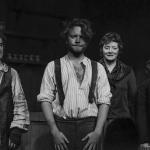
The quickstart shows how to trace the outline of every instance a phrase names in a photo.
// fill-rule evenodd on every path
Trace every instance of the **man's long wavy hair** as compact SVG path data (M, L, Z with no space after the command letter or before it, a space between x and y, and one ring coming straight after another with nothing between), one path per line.
M61 33L60 35L66 40L67 40L70 30L74 27L77 26L81 27L81 30L83 38L87 43L91 40L93 36L93 32L91 28L91 24L90 21L86 20L88 19L75 18L70 21L64 23L65 28L64 29Z

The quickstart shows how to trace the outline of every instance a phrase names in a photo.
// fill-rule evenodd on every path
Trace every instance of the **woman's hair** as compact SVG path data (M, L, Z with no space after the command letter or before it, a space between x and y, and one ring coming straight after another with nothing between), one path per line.
M108 32L110 33L106 33L101 39L99 43L100 49L101 53L102 51L103 47L106 43L107 44L111 42L115 42L118 43L119 49L119 51L123 49L123 43L121 38L119 34L115 32Z
M91 24L87 19L75 18L72 20L64 23L65 28L64 29L62 33L61 31L61 36L66 40L68 37L70 31L73 27L77 26L81 27L81 29L82 35L85 41L88 42L92 39L93 35L93 32L91 28Z

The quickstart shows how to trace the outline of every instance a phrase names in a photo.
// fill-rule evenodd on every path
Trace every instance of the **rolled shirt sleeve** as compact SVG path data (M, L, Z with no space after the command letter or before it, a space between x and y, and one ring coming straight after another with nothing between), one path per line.
M54 61L51 62L47 65L45 70L44 73L42 80L40 91L40 93L37 97L38 102L42 102L44 101L52 103L52 102L55 98L56 92L56 86L54 80Z
M24 130L28 130L28 127L30 123L29 117L29 113L26 99L24 93L24 92L22 88L20 79L18 74L17 71L12 68L11 67L12 81L12 92L13 96L14 110L14 115L13 120L10 127L11 128L17 127Z
M102 104L104 103L109 105L110 103L110 102L112 95L110 91L110 87L106 72L103 66L99 63L98 64L98 75L97 79L96 92L96 99L97 97L96 102L98 104Z
M67 56L66 56L61 59L61 63L62 83L65 96L64 103L63 107L62 108L59 102L59 96L57 91L55 75L54 70L54 61L52 61L47 65L43 76L41 85L40 92L37 97L37 101L40 102L47 102L52 103L53 111L55 114L61 117L77 117L82 118L90 116L97 116L97 114L98 110L96 105L101 104L110 104L110 100L111 96L109 83L107 77L105 70L102 65L98 63L98 74L97 79L96 86L94 91L95 101L94 103L90 104L88 98L91 80L92 75L91 60L85 57L83 61L83 62L86 67L85 66L85 71L84 78L81 84L77 81L76 75L74 70L73 65Z

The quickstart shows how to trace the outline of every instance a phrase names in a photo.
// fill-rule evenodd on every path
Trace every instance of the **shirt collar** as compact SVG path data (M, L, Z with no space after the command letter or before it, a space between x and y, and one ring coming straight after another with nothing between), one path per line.
M85 55L81 62L82 62L86 67L88 63L88 59ZM65 55L65 59L68 61L70 61L70 60L68 55Z
M5 72L9 71L8 70L8 67L4 62L0 67L0 71Z

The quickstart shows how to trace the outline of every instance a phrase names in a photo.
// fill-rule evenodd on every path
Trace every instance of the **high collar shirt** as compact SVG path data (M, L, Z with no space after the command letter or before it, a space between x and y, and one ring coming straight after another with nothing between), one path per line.
M16 127L24 130L28 130L29 122L30 124L29 117L29 113L26 99L24 93L23 89L22 88L19 76L16 70L12 68L11 67L11 72L12 80L11 84L12 92L12 97L14 105L14 112L13 110L14 114L13 121L12 120L10 128L12 128ZM0 85L1 83L3 78L4 72L5 74L8 70L8 66L5 64L4 64L0 66Z
M56 85L56 82L54 70L54 61L51 61L46 67L43 77L41 85L40 93L37 97L38 102L48 102L52 103L53 113L56 115L60 117L67 118L67 117L72 118L83 118L91 116L97 116L98 112L98 109L97 105L102 104L110 104L110 100L111 96L110 87L104 67L99 63L98 63L97 67L98 71L97 80L94 94L95 96L95 102L91 104L88 99L89 91L91 84L92 72L91 61L88 57L84 57L81 62L84 64L85 68L84 75L83 79L81 83L78 81L74 66L68 55L66 55L60 59L61 64L62 84L65 97L63 106L62 108L59 102L59 98Z

